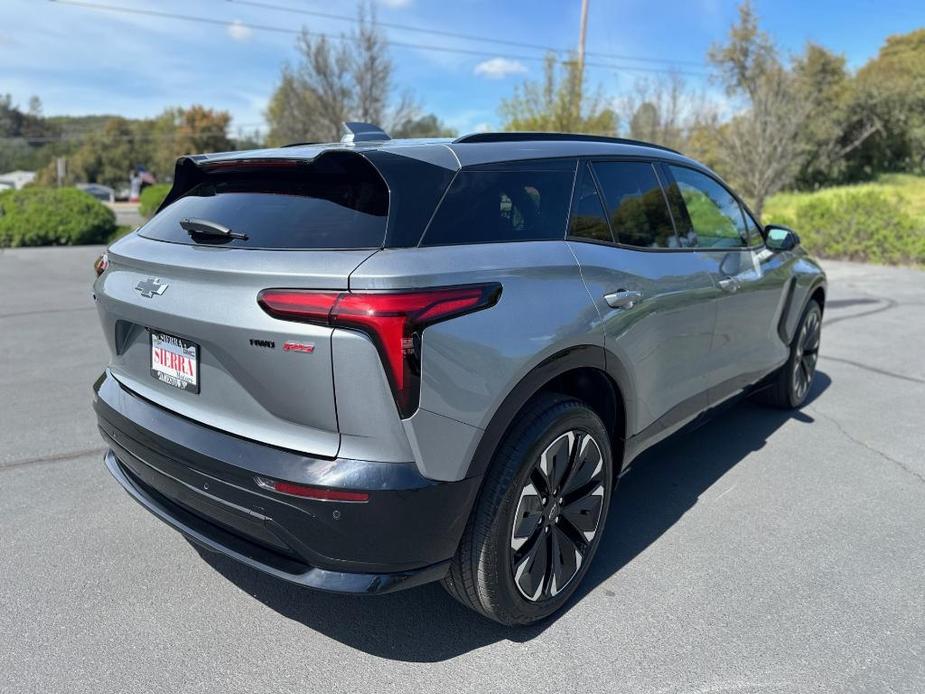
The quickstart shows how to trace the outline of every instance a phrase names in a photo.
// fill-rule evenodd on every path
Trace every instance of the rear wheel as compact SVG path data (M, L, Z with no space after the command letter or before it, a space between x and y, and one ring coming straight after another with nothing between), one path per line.
M510 625L532 623L552 614L565 603L582 579L599 544L613 485L613 471L609 436L600 418L581 401L561 396L544 396L519 415L519 421L499 448L444 585L454 599L496 621Z
M815 374L821 337L822 313L820 304L815 300L811 300L805 310L791 346L790 356L787 362L777 373L772 385L759 393L759 399L766 404L776 407L787 409L799 407L805 400L811 388Z

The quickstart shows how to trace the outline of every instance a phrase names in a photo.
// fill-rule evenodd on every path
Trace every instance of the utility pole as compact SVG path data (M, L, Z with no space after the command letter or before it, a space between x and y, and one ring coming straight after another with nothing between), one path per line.
M580 26L579 41L577 54L580 79L583 77L584 65L585 49L587 22L588 8L589 0L582 0Z
M585 48L588 8L589 0L582 0L579 37L577 53L577 69L578 71L572 105L574 117L574 123L577 124L581 116L581 106L583 91L583 83L585 63Z

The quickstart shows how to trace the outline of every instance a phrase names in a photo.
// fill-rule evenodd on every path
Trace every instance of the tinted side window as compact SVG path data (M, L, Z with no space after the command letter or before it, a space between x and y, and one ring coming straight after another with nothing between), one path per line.
M564 239L574 179L574 161L567 170L461 170L454 179L424 236L422 245L434 245L558 239Z
M609 226L604 212L604 208L589 168L585 163L579 170L579 182L576 188L575 198L569 228L569 236L609 242L613 240Z
M651 164L642 162L598 162L593 165L600 182L606 201L612 229L618 243L645 248L668 248L676 245L672 222L663 193Z
M764 244L764 238L759 226L748 212L743 209L743 215L745 219L747 239L748 246L754 246Z
M691 228L681 235L680 240L682 247L697 247L720 248L745 246L746 230L742 211L738 203L730 193L712 178L691 169L683 167L669 166L669 170L674 178L683 201Z

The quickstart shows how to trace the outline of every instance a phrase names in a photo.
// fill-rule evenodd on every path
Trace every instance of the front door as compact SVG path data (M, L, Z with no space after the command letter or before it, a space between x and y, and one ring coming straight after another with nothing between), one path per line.
M603 319L606 349L626 366L632 387L633 430L626 433L648 444L666 436L708 406L703 365L709 354L715 321L714 288L708 261L696 252L679 251L669 211L653 165L642 161L607 161L581 165L569 233L570 246L579 263L583 279Z
M765 247L758 225L724 186L712 177L684 166L664 165L663 169L670 184L667 190L669 197L677 196L680 213L675 221L682 244L695 249L709 266L709 272L716 286L717 308L716 326L710 353L708 375L711 404L716 404L758 380L787 360L787 350L776 331L786 299L790 254L773 253Z

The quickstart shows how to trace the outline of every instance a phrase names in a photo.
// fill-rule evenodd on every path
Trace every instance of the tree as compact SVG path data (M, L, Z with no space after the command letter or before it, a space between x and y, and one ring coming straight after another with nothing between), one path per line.
M41 100L38 96L34 95L30 97L28 110L29 115L36 119L43 119L43 109Z
M545 62L543 79L539 82L528 80L518 87L510 99L503 100L499 110L506 130L569 132L614 135L617 129L616 114L606 105L599 89L590 95L584 93L578 61L571 59L560 63L553 54L548 54Z
M802 55L794 61L795 84L800 100L807 104L809 113L800 135L806 149L806 155L797 177L797 182L800 187L812 188L840 178L844 168L844 158L849 150L840 143L846 126L849 97L851 89L849 76L845 68L845 58L813 43L808 43Z
M877 56L860 69L856 77L854 99L851 104L854 131L861 133L879 123L876 134L869 137L851 154L850 163L853 176L864 178L881 171L925 171L925 28L907 34L888 37Z
M159 178L172 175L177 157L181 155L230 150L233 145L228 133L232 115L225 111L219 111L199 105L193 105L188 108L176 107L167 109L150 123L149 127L145 128L145 135L152 143L150 156L136 164L143 164Z
M626 133L628 137L678 149L685 149L692 130L702 124L704 116L711 111L703 95L692 92L679 74L672 73L664 77L639 79L634 84L632 90L618 101L620 113L627 121Z
M146 141L136 122L120 117L108 119L102 130L89 135L67 161L67 172L63 183L95 182L114 187L120 187L127 185L132 167L146 162L151 152L150 142ZM52 186L56 181L55 161L53 160L38 174L38 183Z
M847 72L844 58L810 42L801 56L795 59L793 68L798 98L808 106L808 116L800 135L806 147L806 157L796 181L798 187L812 188L858 177L858 171L852 172L852 160L856 159L859 151L872 136L885 134L882 115L864 106L857 91L857 80Z
M711 47L709 58L716 68L729 96L737 100L742 110L719 129L718 136L721 146L719 150L720 167L750 202L756 214L760 216L766 198L793 182L806 156L806 147L800 136L810 111L810 105L799 98L795 77L780 62L775 46L767 34L759 29L757 19L750 2L746 0L739 7L739 21L731 28L728 43Z
M446 127L433 113L415 118L408 118L403 122L399 124L390 131L391 136L395 138L445 137L454 137L458 134L454 129Z
M269 125L268 144L275 145L301 141L336 141L342 136L342 122L356 120L378 124L388 129L415 117L419 109L407 92L394 99L393 65L388 55L386 40L378 24L372 6L361 4L358 10L358 28L351 35L343 35L333 41L325 36L315 39L305 30L297 39L296 46L300 56L299 64L283 66L280 84L272 95L266 114Z
M63 183L97 182L117 188L127 186L133 169L142 165L160 179L173 175L176 157L186 154L228 150L233 146L227 134L231 118L229 113L194 105L188 108L169 108L154 119L134 120L118 117L108 118L101 128L84 137L77 148L67 156L67 172ZM55 163L53 159L39 172L38 180L39 184L52 185L56 183Z

